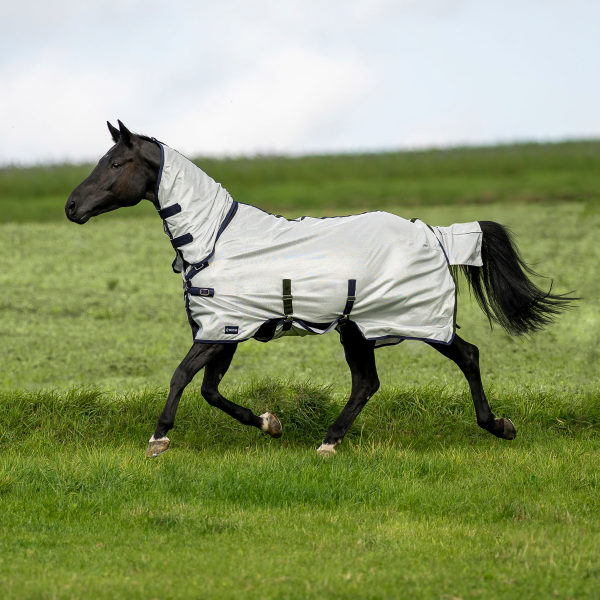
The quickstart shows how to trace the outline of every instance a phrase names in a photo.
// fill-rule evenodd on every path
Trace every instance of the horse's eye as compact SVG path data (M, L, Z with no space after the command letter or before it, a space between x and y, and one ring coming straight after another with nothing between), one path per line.
M113 162L115 163L112 163L111 168L115 169L119 169L122 166L121 163L117 162Z

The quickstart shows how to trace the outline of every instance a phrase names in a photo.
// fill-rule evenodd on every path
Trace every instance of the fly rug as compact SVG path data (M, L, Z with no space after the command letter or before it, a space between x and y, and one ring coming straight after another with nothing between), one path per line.
M281 422L269 412L259 416L223 397L217 389L233 358L238 343L252 339L265 342L284 336L320 335L337 329L352 376L352 389L348 402L328 431L318 452L324 455L332 454L364 406L379 387L374 354L375 348L411 339L423 340L459 366L469 383L479 425L497 437L509 440L517 435L511 419L495 417L487 402L480 377L478 349L456 335L456 267L461 267L479 304L490 321L498 323L510 334L523 335L543 328L575 298L542 291L527 276L534 273L521 258L509 231L500 224L483 221L434 228L417 219L408 220L380 211L343 217L286 219L232 199L228 192L188 159L156 139L132 133L119 120L119 130L108 123L115 144L100 161L89 177L72 192L65 206L67 218L82 225L92 217L148 199L155 205L176 254L172 269L183 277L184 299L194 343L172 377L168 399L147 448L147 457L156 457L168 449L170 441L166 434L173 427L180 396L198 371L205 368L201 394L210 403L246 425L252 425L276 438L282 435Z

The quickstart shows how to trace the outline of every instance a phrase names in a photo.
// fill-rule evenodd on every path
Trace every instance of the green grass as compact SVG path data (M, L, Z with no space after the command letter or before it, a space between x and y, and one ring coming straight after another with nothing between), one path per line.
M160 407L152 394L104 395L89 391L3 396L0 401L15 439L2 438L0 460L0 572L5 574L4 596L10 598L281 598L469 598L595 597L600 583L598 533L599 449L597 397L565 416L559 402L541 405L540 398L511 397L504 407L521 420L521 436L511 445L477 431L469 415L468 398L437 389L413 391L386 389L335 457L324 461L309 447L340 400L321 387L265 381L232 394L253 408L275 407L290 435L278 442L244 429L206 407L196 390L191 393L172 451L153 461L143 458L141 429L151 425L148 413Z
M285 436L275 441L208 406L200 396L198 378L182 397L170 452L151 462L143 454L166 396L169 378L191 343L178 276L171 274L172 250L157 218L146 206L103 216L81 227L65 222L62 212L65 196L85 175L86 166L0 171L0 360L0 578L5 598L600 598L600 391L597 373L600 342L597 232L600 228L599 142L346 157L260 158L251 160L203 161L207 171L226 184L235 197L290 216L344 214L358 208L383 208L440 225L473 220L495 220L514 227L525 257L542 273L553 277L558 293L574 289L584 300L533 340L517 340L490 328L464 288L459 303L460 334L480 347L484 384L494 412L514 420L519 434L514 442L499 441L477 427L466 383L457 368L423 343L412 342L376 351L382 388L361 414L334 458L322 461L314 451L348 396L349 374L337 335L242 344L221 387L227 397L260 413L270 409L282 419Z
M172 249L155 214L154 219L108 221L100 217L82 227L68 223L1 225L0 268L0 334L3 340L0 387L15 389L88 385L117 390L165 386L191 343L191 334L184 310L180 277L171 273ZM524 254L542 273L553 276L557 292L576 290L584 299L576 310L562 316L557 323L531 340L516 340L497 330L490 332L487 322L464 288L459 303L458 321L462 335L480 346L485 382L509 389L516 386L550 390L578 390L596 383L599 345L600 284L596 275L600 252L595 236L600 227L600 205L579 203L422 208L417 214L427 222L441 225L477 219L492 219L515 227ZM225 382L237 386L263 376L328 383L347 392L349 374L336 333L316 338L278 340L267 345L251 341L241 344ZM423 343L412 342L377 351L380 378L384 384L416 386L432 382L462 387L464 381L455 367Z
M5 430L0 433L0 444L3 450L83 445L134 443L144 449L162 406L167 389L122 393L109 393L91 389L74 389L67 391L4 392L0 394ZM345 397L331 387L308 382L284 381L269 378L236 388L224 385L228 397L259 414L271 409L285 423L285 437L276 443L256 429L246 427L205 403L196 385L185 391L186 405L179 414L173 436L173 446L203 452L259 445L316 447L345 402ZM442 386L428 385L416 388L384 386L377 396L377 400L368 404L345 440L360 446L398 444L425 451L441 443L448 444L490 440L489 434L477 428L473 418L472 400L467 390L452 390ZM518 424L525 438L530 439L541 432L590 439L596 436L600 427L599 387L566 402L562 395L528 390L508 392L495 402L496 413L511 417ZM502 448L507 442L498 442Z
M600 200L600 140L551 144L523 144L494 147L352 155L297 157L264 157L229 159L197 158L196 163L229 190L235 199L273 211L298 216L311 212L326 210L330 214L397 207L413 207L502 202L545 202L555 200ZM91 171L92 165L59 165L28 168L0 168L0 222L12 222L64 220L63 208L69 194ZM155 208L145 202L117 218L129 218L152 214Z

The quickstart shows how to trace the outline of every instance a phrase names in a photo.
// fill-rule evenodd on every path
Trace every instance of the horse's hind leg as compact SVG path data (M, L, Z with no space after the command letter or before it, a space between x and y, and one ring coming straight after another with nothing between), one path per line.
M204 398L210 405L218 408L237 420L244 424L256 427L276 438L281 437L282 433L282 427L277 417L268 412L260 416L255 415L252 410L240 406L224 398L218 390L219 384L229 367L236 349L236 345L232 344L226 350L218 355L206 366L201 391Z
M379 381L376 368L374 352L375 344L365 339L353 323L347 323L342 330L342 341L346 359L351 371L352 381L352 389L348 402L328 431L318 452L323 455L335 454L334 446L341 443L348 430L369 399L374 395L379 388Z
M479 353L478 348L455 335L453 342L449 345L430 343L437 351L457 364L465 376L469 384L476 412L478 425L499 438L510 440L516 438L516 430L511 420L506 418L496 418L490 408L483 389L479 366Z

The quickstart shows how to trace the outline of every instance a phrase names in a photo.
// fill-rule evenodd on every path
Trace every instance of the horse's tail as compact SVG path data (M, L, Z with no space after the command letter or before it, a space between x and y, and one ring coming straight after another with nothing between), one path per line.
M567 294L552 294L552 282L548 292L544 292L529 279L528 275L538 276L521 257L511 231L502 225L489 221L479 221L482 233L482 255L483 267L462 266L469 285L480 307L490 322L498 323L507 333L514 335L526 335L542 329L554 321L555 316L567 309L572 308L572 302L579 299Z

